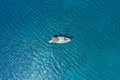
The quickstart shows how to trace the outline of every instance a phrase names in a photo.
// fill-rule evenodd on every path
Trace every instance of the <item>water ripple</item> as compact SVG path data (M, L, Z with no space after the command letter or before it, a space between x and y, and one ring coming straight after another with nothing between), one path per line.
M10 1L6 0L0 0L0 45L0 79L3 80L14 80L12 79L19 80L24 80L22 79L29 80L114 80L112 79L118 80L119 74L119 58L117 53L119 53L120 41L120 31L119 24L120 20L119 11L120 7L119 5L120 1L114 0L107 1L107 0L102 1L100 0L67 0L69 1L61 0L62 1L56 0L46 0L48 1L40 0L35 0L37 1L29 0L30 1L24 0L14 0ZM50 44L49 41L51 37L56 35L66 35L72 37L72 41L70 43L57 45L58 44ZM110 56L113 55L114 59ZM118 50L115 49L118 48Z

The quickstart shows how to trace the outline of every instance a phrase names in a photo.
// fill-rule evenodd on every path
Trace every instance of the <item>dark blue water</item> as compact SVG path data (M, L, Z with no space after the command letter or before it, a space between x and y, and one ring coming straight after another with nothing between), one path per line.
M0 0L0 80L120 80L120 0ZM72 37L72 41L67 44L52 44L48 43L52 36L56 35L60 35L60 34Z

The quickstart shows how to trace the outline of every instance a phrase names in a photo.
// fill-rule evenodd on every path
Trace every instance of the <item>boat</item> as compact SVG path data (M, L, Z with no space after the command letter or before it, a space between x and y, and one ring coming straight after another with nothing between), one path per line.
M71 38L64 36L54 36L56 37L52 37L52 39L48 42L51 43L57 43L61 44L70 42L71 40Z

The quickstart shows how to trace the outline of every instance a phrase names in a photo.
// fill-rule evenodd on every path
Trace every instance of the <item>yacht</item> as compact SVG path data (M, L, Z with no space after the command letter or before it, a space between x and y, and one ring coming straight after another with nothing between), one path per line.
M64 36L54 36L56 37L52 37L52 39L48 42L51 43L61 43L59 44L67 43L71 41L71 38Z

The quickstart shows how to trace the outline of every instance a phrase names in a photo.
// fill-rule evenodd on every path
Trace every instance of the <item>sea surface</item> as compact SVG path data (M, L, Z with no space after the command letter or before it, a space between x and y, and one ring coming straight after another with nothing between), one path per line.
M0 0L0 80L120 80L120 0ZM49 41L54 35L63 35L71 37L72 41L66 44L50 44Z

